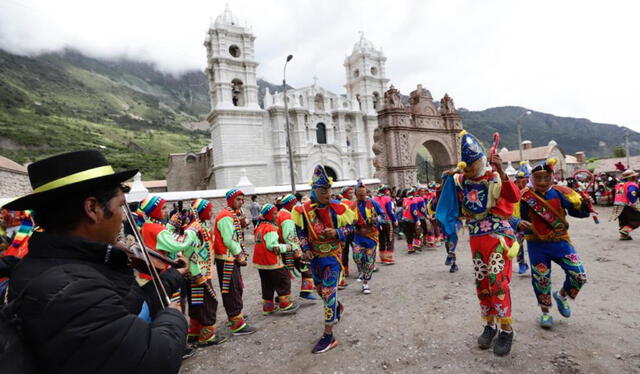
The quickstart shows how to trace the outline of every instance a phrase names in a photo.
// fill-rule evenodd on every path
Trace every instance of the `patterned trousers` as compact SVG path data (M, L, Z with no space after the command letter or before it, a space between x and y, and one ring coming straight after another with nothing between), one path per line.
M366 236L360 235L356 233L355 235L354 242L353 257L360 273L365 281L369 281L371 279L375 265L376 254L378 243L372 239Z
M567 241L550 242L532 241L528 241L528 249L531 266L532 282L533 288L537 299L540 306L550 307L552 305L551 296L551 263L552 261L559 265L564 271L566 276L564 281L563 288L569 297L575 298L582 287L586 282L587 278L584 267L573 246Z
M470 240L470 244L476 280L476 292L480 302L481 315L484 320L488 320L492 318L496 318L498 323L511 324L511 301L509 284L511 279L512 271L512 260L507 258L507 249L502 248L499 239L495 236L487 234L485 235L471 236ZM508 246L512 245L514 240L508 237L504 237L505 241Z
M324 306L324 316L325 324L331 325L337 321L336 317L338 312L337 287L340 276L341 268L339 260L336 256L316 257L312 259L310 266L317 292L322 298Z

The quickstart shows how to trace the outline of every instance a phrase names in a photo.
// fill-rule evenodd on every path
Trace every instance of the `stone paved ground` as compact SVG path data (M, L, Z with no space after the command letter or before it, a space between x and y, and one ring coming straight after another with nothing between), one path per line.
M404 250L397 251L397 265L381 268L373 277L371 295L362 295L355 280L339 296L346 306L345 318L334 328L339 347L323 355L311 355L310 350L322 333L322 304L305 302L295 316L261 316L258 270L245 267L245 309L250 315L251 323L260 329L255 335L232 338L223 345L198 350L198 354L184 364L181 373L251 373L271 371L282 373L418 372L469 373L640 373L640 231L636 234L638 241L618 242L616 223L607 222L610 208L601 208L601 225L595 225L591 219L572 220L571 236L585 264L589 279L578 299L572 304L573 316L569 319L562 318L554 308L552 312L556 323L552 331L541 330L537 324L539 314L529 277L513 274L512 288L514 326L517 336L510 356L502 359L476 347L476 339L482 330L474 289L470 255L466 232L459 246L459 273L450 274L444 264L445 255L442 247L409 257ZM561 284L564 275L553 265L554 290ZM221 304L218 309L221 333L228 334L230 330L223 324L224 312ZM397 249L406 249L404 243L398 243Z

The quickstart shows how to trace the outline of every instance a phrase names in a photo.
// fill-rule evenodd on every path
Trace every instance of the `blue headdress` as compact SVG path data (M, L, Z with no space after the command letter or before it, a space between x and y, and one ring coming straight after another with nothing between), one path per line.
M330 188L333 182L332 178L328 176L323 166L321 165L316 165L310 183L312 189L319 188Z
M520 164L521 165L516 174L516 178L528 178L530 175L530 169L526 161L521 161Z
M462 130L459 135L461 136L461 161L458 165L458 168L462 169L472 164L472 163L485 156L484 150L476 138L465 130Z

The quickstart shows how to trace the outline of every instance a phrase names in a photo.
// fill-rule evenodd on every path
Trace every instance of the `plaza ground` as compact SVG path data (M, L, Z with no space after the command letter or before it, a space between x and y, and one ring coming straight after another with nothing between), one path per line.
M327 353L313 356L311 349L321 335L323 326L321 302L303 302L296 315L261 316L259 273L252 267L243 268L245 284L245 310L250 316L250 323L261 330L250 336L232 337L222 345L198 350L197 355L184 363L181 373L353 373L357 372L468 373L640 373L640 231L635 232L636 240L623 242L617 240L617 222L607 222L612 209L600 207L601 222L598 226L590 219L570 219L572 239L585 265L589 280L572 306L573 314L569 320L561 317L554 306L552 314L556 323L551 331L543 330L538 326L539 310L531 286L530 275L522 276L515 273L511 282L515 339L511 355L503 358L477 347L476 338L482 332L467 233L462 233L458 251L459 272L451 274L444 265L445 253L443 247L408 256L405 242L396 241L396 266L380 266L371 283L372 295L361 295L359 283L350 277L350 286L338 294L346 308L344 318L333 330L340 345ZM219 297L218 324L221 334L229 334L224 311ZM565 277L555 263L552 267L553 290L557 289ZM299 280L294 280L294 289L299 290Z

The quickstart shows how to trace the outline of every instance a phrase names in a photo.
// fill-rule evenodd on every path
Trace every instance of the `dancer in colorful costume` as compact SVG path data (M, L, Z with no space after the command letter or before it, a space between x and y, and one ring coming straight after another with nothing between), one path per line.
M418 226L420 225L418 207L418 203L415 199L415 188L411 187L406 191L406 195L403 201L403 210L402 217L404 229L404 232L407 243L408 254L413 254L422 245L419 242L419 238L416 234Z
M307 264L302 261L302 253L297 235L295 222L293 222L291 213L294 207L298 205L298 201L294 194L288 194L283 197L280 202L281 209L278 212L277 217L278 233L280 243L289 245L292 249L290 258L287 257L287 266L290 273L299 272L301 277L301 287L299 297L309 300L317 300L317 297L313 294L314 288L313 278Z
M240 267L247 265L247 256L244 247L244 229L247 225L247 221L242 213L241 208L244 203L244 194L241 190L234 188L226 192L227 205L216 217L214 225L214 240L215 260L220 288L224 307L227 314L231 330L234 335L246 335L254 333L258 329L248 325L242 313L243 305L243 282Z
M523 231L519 229L520 219L521 219L520 210L520 204L515 204L513 216L510 220L513 228L516 232L516 237L520 246L517 256L517 261L519 265L518 274L524 274L528 271L529 267L526 261L524 253L524 235ZM527 161L521 161L520 165L521 165L515 176L517 187L521 190L525 188L531 174Z
M610 220L618 219L619 227L619 240L632 240L630 233L640 226L640 192L638 184L638 173L631 169L628 169L623 172L620 178L621 181L615 186L615 193L613 214Z
M140 204L138 212L143 214L144 222L141 228L141 234L146 246L153 250L175 257L178 253L182 253L189 262L189 278L182 290L172 294L172 301L178 301L182 298L188 302L189 306L188 310L190 319L189 323L188 340L202 346L217 345L226 341L226 337L216 335L217 298L211 280L213 272L212 265L212 242L210 230L204 226L206 221L211 219L212 204L202 199L198 199L193 203L193 208L199 216L198 221L179 234L172 226L165 226L161 222L169 217L169 206L164 199L153 195L144 199Z
M272 204L268 203L261 208L257 225L254 231L255 239L255 244L253 256L253 264L258 270L260 276L263 302L263 315L268 315L273 314L276 310L274 300L274 293L277 293L279 301L279 310L283 313L292 313L298 309L298 304L291 300L291 281L289 273L284 264L283 257L287 252L292 253L292 249L290 245L286 244L280 244L279 239L277 221L277 208Z
M511 259L517 254L518 247L514 232L508 221L512 214L514 204L519 201L520 193L516 186L505 174L502 169L502 161L498 155L492 155L491 163L496 169L495 173L487 164L487 159L481 145L472 135L462 130L461 135L461 161L457 166L463 173L447 177L437 206L436 215L448 236L457 238L456 227L459 215L466 219L470 235L470 244L476 279L476 291L479 298L482 318L487 323L478 341L479 348L489 349L497 335L493 350L496 355L507 355L510 351L514 334L511 324L512 320L511 315L512 309L509 285L512 271ZM499 333L495 323L501 324ZM444 173L450 175L455 172L451 170Z
M367 195L367 189L362 180L358 179L356 189L357 217L355 223L355 231L353 256L359 271L358 281L362 282L362 291L365 295L371 293L369 285L375 265L376 252L379 244L379 225L386 220L386 215L378 203Z
M583 218L590 217L589 202L584 200L577 192L565 186L553 185L553 179L555 159L551 159L541 163L533 168L530 180L532 187L523 189L520 206L522 219L520 224L526 231L525 237L527 241L532 275L532 285L543 314L540 319L540 325L544 328L552 328L553 320L548 311L552 304L551 297L551 261L557 263L565 272L565 281L561 290L553 293L560 314L564 317L570 317L571 311L568 298L574 299L586 281L586 274L582 263L569 238L566 214L576 217Z
M311 353L323 353L333 348L338 344L332 333L334 323L339 321L343 312L343 305L337 300L337 287L341 273L340 255L342 250L342 246L353 229L354 214L352 210L340 201L330 201L330 190L332 182L322 165L316 165L311 182L311 200L295 207L292 213L292 218L296 225L298 236L305 260L310 261L310 265L317 291L323 299L325 328L323 335L313 349Z
M398 225L398 221L395 214L395 207L394 200L389 195L390 190L387 185L382 185L378 190L378 195L374 199L383 210L384 210L386 219L382 224L379 237L379 245L380 259L382 264L389 265L395 264L394 255L394 230Z
M339 285L339 289L343 289L347 287L346 279L349 275L349 259L351 250L354 246L354 232L351 232L348 236L346 241L343 247L341 256L341 260L344 271L344 277L340 281ZM340 191L340 198L341 202L351 209L355 217L356 211L356 203L354 199L354 192L352 186L344 186Z

